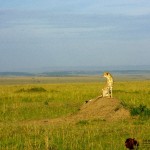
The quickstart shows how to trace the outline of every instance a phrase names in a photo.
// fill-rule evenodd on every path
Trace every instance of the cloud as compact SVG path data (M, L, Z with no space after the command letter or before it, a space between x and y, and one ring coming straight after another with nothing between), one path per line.
M149 38L150 34L149 28L150 24L150 14L148 15L133 16L108 14L103 15L93 14L52 14L47 11L16 11L6 11L0 12L0 30L1 34L0 37L2 41L5 40L13 35L17 40L22 35L21 39L34 39L35 41L41 39L45 40L51 38L93 38L98 38L101 40L109 40L120 39L118 40L132 39L137 40L135 39Z
M47 9L43 10L36 6L38 9L33 8L29 9L19 10L18 8L12 9L0 9L0 50L1 54L0 58L1 64L0 68L11 66L13 65L17 67L26 66L36 67L36 65L45 66L49 66L49 64L56 65L68 65L68 61L70 65L96 65L108 63L108 65L124 64L127 65L132 63L139 64L142 56L143 64L149 63L149 51L150 29L149 31L150 23L150 15L147 9L149 5L142 4L140 13L139 0L137 5L131 4L124 6L120 8L121 2L117 3L117 1L108 3L108 2L101 1L101 3L97 0L93 2L88 0L87 3L83 1L84 6L82 5L80 0L76 1L67 1L64 0L56 6L56 1L51 1L52 5ZM9 61L4 58L8 57ZM145 13L144 8L146 8Z

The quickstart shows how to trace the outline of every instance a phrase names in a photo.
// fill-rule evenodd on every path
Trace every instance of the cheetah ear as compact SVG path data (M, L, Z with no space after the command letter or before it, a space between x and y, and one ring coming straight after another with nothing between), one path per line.
M108 75L108 72L105 74Z

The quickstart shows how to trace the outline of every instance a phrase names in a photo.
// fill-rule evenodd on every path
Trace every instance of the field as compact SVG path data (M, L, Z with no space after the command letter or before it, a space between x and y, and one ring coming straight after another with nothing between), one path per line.
M125 150L124 142L128 137L138 139L142 150L150 148L150 142L148 145L144 145L144 141L150 141L150 80L138 80L116 79L114 86L114 96L121 101L125 108L130 110L133 113L130 119L114 121L113 122L97 119L89 120L83 119L76 122L75 121L68 123L67 122L47 123L47 120L54 120L58 118L62 118L78 112L80 107L83 105L84 101L97 97L100 93L100 91L104 84L104 80L99 80L98 76L92 76L88 77L44 77L26 77L0 78L0 149L3 150ZM147 110L147 115L143 110Z

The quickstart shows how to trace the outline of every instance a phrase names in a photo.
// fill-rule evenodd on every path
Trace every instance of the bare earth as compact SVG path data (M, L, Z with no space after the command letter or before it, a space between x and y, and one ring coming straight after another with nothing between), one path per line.
M78 112L69 116L60 118L52 119L38 120L22 122L21 124L32 125L32 124L41 125L59 125L69 123L76 123L83 120L98 120L96 119L103 121L115 121L122 120L130 118L130 114L129 110L125 109L121 103L121 101L115 98L96 98L89 101L89 102L82 105Z
M121 105L121 101L115 98L99 98L94 100L94 99L81 107L80 111L78 113L79 116L89 119L92 118L99 118L103 120L110 121L120 120L120 119L122 120L130 117L130 112L124 108L122 104Z

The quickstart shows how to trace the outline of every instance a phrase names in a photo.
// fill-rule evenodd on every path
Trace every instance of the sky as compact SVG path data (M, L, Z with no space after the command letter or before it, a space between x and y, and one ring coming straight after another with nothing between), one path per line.
M27 0L23 1L17 0L0 0L0 72L5 71L21 71L25 70L46 67L62 67L67 66L71 67L78 66L127 66L150 65L150 1L146 0L112 0L114 1L106 0L31 0Z

